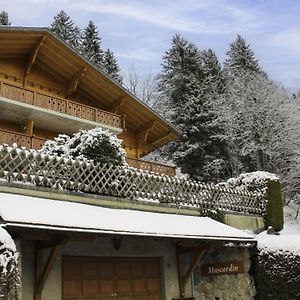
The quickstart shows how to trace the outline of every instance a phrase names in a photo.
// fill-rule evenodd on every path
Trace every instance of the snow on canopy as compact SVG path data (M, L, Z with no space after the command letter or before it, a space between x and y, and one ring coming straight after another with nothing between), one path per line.
M46 141L40 152L50 155L55 155L70 157L85 160L93 160L94 162L105 163L116 165L126 165L125 156L125 151L122 146L122 140L118 139L115 135L107 130L106 131L99 127L88 130L80 130L71 137L65 134L60 134L52 140Z
M0 214L2 219L8 224L24 227L57 230L68 230L72 231L114 234L118 233L123 235L185 238L202 239L242 241L250 242L254 241L252 235L243 231L221 223L206 217L191 216L161 213L148 212L128 209L115 209L79 203L67 202L15 194L0 193ZM32 208L30 210L26 209L28 207Z

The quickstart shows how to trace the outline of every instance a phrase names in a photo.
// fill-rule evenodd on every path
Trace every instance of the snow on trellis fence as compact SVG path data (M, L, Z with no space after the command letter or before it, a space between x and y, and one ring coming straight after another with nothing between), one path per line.
M245 214L263 215L266 209L267 201L263 193L252 193L223 187L219 187L185 179L161 175L126 167L118 167L110 165L96 164L90 161L86 161L56 156L51 156L40 153L36 151L2 145L0 148L0 178L11 181L23 182L51 188L57 188L76 191L128 198L139 200L152 201L174 205L195 207L204 210L210 209L214 210L239 212Z

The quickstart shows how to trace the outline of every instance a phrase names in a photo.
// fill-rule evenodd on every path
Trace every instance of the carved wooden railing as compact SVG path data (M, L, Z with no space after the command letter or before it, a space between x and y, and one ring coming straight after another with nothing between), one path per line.
M223 187L218 187L180 178L154 174L147 172L141 172L132 168L109 165L94 164L93 162L76 160L64 157L44 155L33 150L28 150L1 145L0 148L0 178L16 182L23 182L45 187L71 190L104 195L163 203L167 203L179 207L184 206L193 207L202 210L219 210L225 212L231 211L246 214L263 215L266 210L267 201L263 193L257 193L241 191Z
M40 149L47 139L39 137L34 136L32 137L25 134L15 132L7 130L1 129L0 132L0 144L4 144L11 145L16 144L21 147L25 147L28 149Z
M141 160L133 158L128 158L127 156L126 160L129 166L132 167L139 169L140 169L151 172L162 174L169 176L175 176L176 174L176 167L162 164L154 162Z
M82 104L69 100L61 98L48 95L41 92L34 91L29 89L19 87L0 81L0 96L28 104L51 110L73 116L88 120L118 128L124 128L124 122L123 117L115 114Z
M0 144L14 145L14 143L21 147L25 147L28 149L33 149L37 150L41 149L43 145L47 139L35 136L31 137L27 135L7 130L0 129ZM176 176L176 167L161 164L153 162L148 161L144 161L132 158L127 157L126 160L129 166L135 168L152 172L166 175L171 176Z

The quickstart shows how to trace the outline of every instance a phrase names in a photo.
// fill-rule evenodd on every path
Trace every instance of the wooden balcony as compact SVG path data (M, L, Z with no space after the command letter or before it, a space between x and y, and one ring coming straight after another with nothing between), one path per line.
M35 136L31 137L25 134L15 132L7 130L0 129L0 144L4 144L11 145L14 143L21 147L25 147L28 149L34 149L39 150L47 139ZM149 161L145 161L127 157L126 160L129 166L135 168L152 172L166 175L171 176L176 176L176 167L166 165Z
M11 145L14 143L21 147L25 147L28 149L40 149L46 140L46 139L39 137L34 137L36 136L31 137L25 134L10 131L1 129L0 132L0 144L4 144Z
M0 97L2 97L46 109L71 116L86 120L95 122L100 124L104 124L114 128L124 129L124 121L122 117L118 115L92 107L69 100L61 98L48 95L45 93L34 91L26 88L22 88L17 86L0 81Z

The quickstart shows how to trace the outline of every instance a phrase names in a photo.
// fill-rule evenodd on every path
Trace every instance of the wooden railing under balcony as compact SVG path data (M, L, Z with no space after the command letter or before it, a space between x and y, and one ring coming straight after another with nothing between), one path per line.
M139 169L145 170L151 172L162 174L170 176L175 176L176 174L176 167L162 164L154 162L141 160L132 158L126 158L126 160L129 166L132 167Z
M11 145L15 143L21 147L25 147L28 149L33 149L37 150L42 148L43 145L47 139L35 136L31 137L25 134L14 132L8 130L0 129L0 144L4 144ZM147 171L166 175L171 176L176 176L176 167L160 164L155 162L139 160L137 159L127 157L126 160L129 166L135 168Z
M15 143L16 144L21 147L25 147L28 149L41 149L41 148L47 139L39 137L35 137L35 136L31 137L25 134L15 132L7 130L1 129L0 132L0 144L4 144L11 145Z
M118 128L124 128L124 121L122 117L118 115L79 103L69 100L61 98L48 95L41 92L34 91L26 88L19 87L0 81L0 96L28 104L55 111L61 113L69 115L107 125Z

